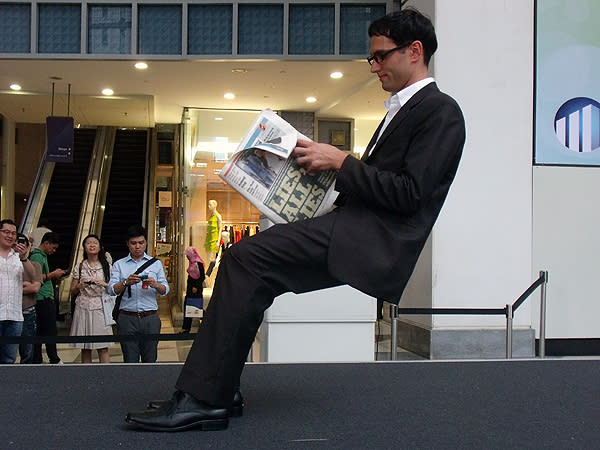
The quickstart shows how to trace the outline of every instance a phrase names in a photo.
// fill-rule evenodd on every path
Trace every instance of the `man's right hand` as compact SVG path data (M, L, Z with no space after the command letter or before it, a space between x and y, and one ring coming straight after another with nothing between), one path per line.
M69 273L65 270L61 269L55 269L55 270L51 272L47 275L49 279L58 279L63 277Z

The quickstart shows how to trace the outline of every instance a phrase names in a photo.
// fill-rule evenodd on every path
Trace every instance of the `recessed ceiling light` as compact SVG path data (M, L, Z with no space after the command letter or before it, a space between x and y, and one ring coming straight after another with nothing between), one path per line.
M102 90L102 94L106 96L110 96L114 94L114 92L113 90L109 88L106 88Z
M13 83L10 85L10 89L11 89L15 91L21 90L22 88L19 84L15 83Z
M343 73L341 72L332 72L330 75L331 78L334 79L338 79L343 77Z
M221 117L215 117L214 120L216 121L220 121L225 120Z
M247 69L243 68L235 68L231 70L233 74L234 73L247 73L248 71Z
M140 70L144 70L148 68L148 64L144 62L136 62L134 66L136 69Z
M225 99L231 100L235 99L235 94L231 93L225 93L224 96Z
M308 103L314 103L318 100L314 97L312 96L310 96L305 99L305 101Z

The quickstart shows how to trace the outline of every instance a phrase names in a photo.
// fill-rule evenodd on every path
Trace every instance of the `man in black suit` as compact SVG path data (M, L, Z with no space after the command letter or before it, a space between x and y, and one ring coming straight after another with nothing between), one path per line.
M233 246L222 260L211 301L176 385L177 390L171 400L153 403L148 410L128 413L126 421L142 428L161 431L176 431L190 428L221 429L228 427L228 416L241 414L244 405L238 387L245 360L266 310L278 295L290 291L298 293L347 284L372 296L398 302L444 201L457 169L465 138L464 119L457 103L439 90L428 72L428 63L438 44L432 23L416 10L402 10L377 20L369 27L371 72L377 74L383 89L392 95L385 103L389 110L360 161L330 145L299 140L293 156L310 174L332 169L337 170L336 189L340 194L333 211L320 217L294 223L274 226Z

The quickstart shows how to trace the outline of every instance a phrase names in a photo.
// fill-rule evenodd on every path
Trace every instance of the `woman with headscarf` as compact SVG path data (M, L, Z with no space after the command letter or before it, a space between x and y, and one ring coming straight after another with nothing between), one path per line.
M187 279L186 294L186 304L188 298L203 298L203 285L205 278L204 262L194 247L187 247L184 252L189 262L187 270L188 275ZM185 317L186 305L184 303L184 316L182 329L181 333L189 333L191 329L192 317Z

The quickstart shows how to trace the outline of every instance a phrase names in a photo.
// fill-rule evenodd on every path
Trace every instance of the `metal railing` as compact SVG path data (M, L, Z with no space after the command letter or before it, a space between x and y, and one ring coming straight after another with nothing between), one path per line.
M503 308L400 308L395 304L390 304L391 332L391 360L397 360L398 334L398 318L399 314L412 315L420 314L439 315L505 315L506 319L506 359L512 358L512 346L513 324L514 313L535 290L540 286L540 321L539 354L540 358L545 358L545 327L546 305L546 290L548 278L548 271L539 271L539 278L530 285L517 299L514 303L508 304Z
M545 326L546 304L546 288L548 277L548 271L540 271L538 279L531 284L524 293L520 295L513 304L508 304L503 308L400 308L394 304L390 305L391 329L391 360L397 360L398 322L398 315L403 314L407 315L426 314L453 315L506 315L506 359L512 358L512 338L514 313L537 288L541 286L540 325L539 354L540 358L545 358ZM18 343L22 344L61 343L107 342L142 341L150 340L163 341L188 341L194 339L195 333L184 334L176 333L164 333L159 334L131 335L122 335L118 334L110 335L78 336L22 336L14 337L0 336L0 344ZM248 360L252 361L252 350L248 356Z

